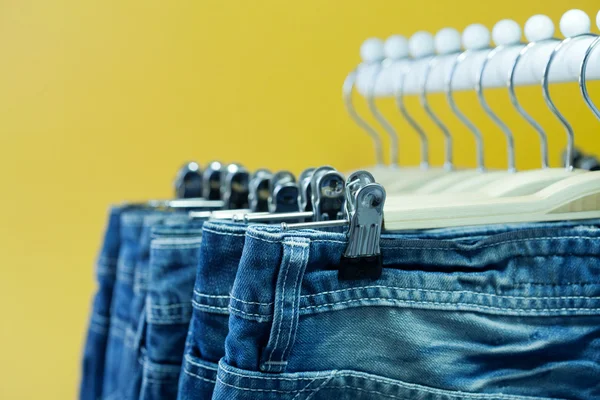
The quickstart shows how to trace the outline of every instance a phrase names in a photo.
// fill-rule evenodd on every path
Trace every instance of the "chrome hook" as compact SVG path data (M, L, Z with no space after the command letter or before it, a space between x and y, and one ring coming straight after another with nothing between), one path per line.
M492 32L494 42L497 46L487 54L478 72L476 82L476 91L479 102L483 109L496 125L501 129L505 136L507 143L507 163L509 172L516 172L514 135L507 124L503 122L495 112L490 107L485 98L483 90L483 79L486 68L491 60L498 54L504 50L524 43L520 43L521 31L520 26L514 20L502 20L495 25Z
M587 86L587 67L594 49L600 44L600 36L591 43L586 52L580 68L579 79L579 83L580 89L586 103L598 119L600 119L600 111L596 105L593 102L589 94ZM596 18L596 23L598 28L600 29L600 11L599 11Z
M382 141L377 131L362 118L357 112L353 104L352 97L353 89L357 79L358 72L361 66L375 63L380 61L383 57L383 46L379 39L368 39L361 47L361 53L364 61L356 69L349 73L344 82L342 90L344 103L348 113L355 123L369 135L373 141L375 151L376 161L378 165L383 165L384 161Z
M389 67L394 62L407 58L408 54L407 41L403 36L397 35L393 35L386 40L384 46L384 53L386 58L382 60L379 66L375 72L366 92L366 98L368 106L373 116L388 134L390 138L390 166L399 166L398 154L399 146L399 138L397 132L376 106L375 95L375 91L379 76L384 69Z
M515 78L517 67L524 56L534 47L544 43L559 40L553 37L554 33L554 25L552 21L548 16L541 15L535 15L529 18L525 25L525 35L529 43L519 53L513 62L508 76L507 85L511 103L517 111L534 129L538 134L540 140L542 169L549 168L548 153L548 142L546 133L541 125L531 117L521 105L517 98L515 88Z
M443 56L460 53L461 43L460 33L456 30L452 28L444 28L437 33L434 39L436 51L438 56L432 58L426 65L423 75L423 79L420 86L420 102L426 113L434 123L443 133L445 140L445 158L444 169L451 171L454 169L453 160L453 141L449 130L439 117L434 113L429 104L427 96L427 86L430 76L431 70L435 68L439 62L441 56Z
M483 136L481 132L460 110L454 100L453 93L453 81L458 68L473 52L489 48L490 33L486 27L480 24L472 24L466 28L463 34L463 43L466 50L459 55L453 62L445 83L445 90L446 98L452 110L455 114L471 132L475 136L476 144L477 170L481 171L485 171Z
M580 89L586 103L598 119L600 119L600 111L596 105L593 102L589 94L587 86L587 80L586 76L588 63L594 50L600 43L600 37L597 37L591 44L586 51L585 56L581 65L579 77L579 81Z
M567 134L567 148L565 160L565 167L568 171L573 169L574 155L574 132L572 126L563 114L559 111L551 97L549 89L549 77L550 69L557 55L564 46L576 39L586 37L596 37L597 35L589 32L590 23L589 18L585 12L578 10L570 10L565 13L561 19L561 29L563 34L568 37L560 42L553 50L543 71L542 84L544 100L549 108L562 124ZM584 20L587 19L587 27Z
M404 91L406 80L413 68L415 61L429 57L433 54L434 48L433 37L427 32L422 31L414 34L409 41L409 50L413 58L413 61L410 66L403 68L399 81L398 86L395 90L395 98L397 107L403 116L419 136L421 143L421 168L425 169L429 168L429 145L427 136L422 128L408 112L404 102Z

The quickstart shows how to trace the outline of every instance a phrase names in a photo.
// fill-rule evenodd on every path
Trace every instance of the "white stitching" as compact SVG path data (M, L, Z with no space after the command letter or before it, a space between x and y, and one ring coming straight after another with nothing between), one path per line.
M293 239L296 237L283 237L278 240L270 240L258 237L253 235L249 232L247 232L245 236L250 237L257 240L265 242L278 244L282 243L285 239ZM319 242L334 243L347 244L347 241L341 241L330 239L332 240L322 239L316 239L314 240L309 240L312 242Z
M192 305L197 308L204 308L212 310L229 312L227 311L229 311L228 307L218 307L206 305L199 303L194 300L191 300Z
M538 237L519 239L510 240L497 242L482 246L475 245L468 249L464 249L453 247L416 247L394 246L382 246L382 249L394 249L417 250L435 250L454 251L458 252L463 251L472 251L507 244L511 243L536 241L547 240L577 239L589 240L593 240L600 241L600 237L572 236L556 236L554 237ZM418 239L412 239L415 240L420 240Z
M167 305L152 305L149 301L148 303L147 303L151 309L161 310L159 309L167 309L178 308L189 307L190 304L188 303L178 303Z
M274 389L258 389L246 388L233 385L225 382L218 376L216 378L218 382L227 386L244 391L263 392L287 393L295 393L299 391L300 390L292 390L286 391ZM314 391L319 389L306 389L306 391ZM326 377L325 377L321 379L326 379Z
M229 233L216 231L205 227L203 230L204 232L208 232L219 235L224 236L229 236L244 237L245 235L243 232L242 234L236 233Z
M254 302L242 300L237 298L231 294L230 293L230 297L235 300L242 303L252 305L266 306L270 306L274 304L274 302L265 303L261 302Z
M201 297L214 298L224 298L229 299L230 296L228 295L213 295L205 294L200 292L196 289L194 289L193 293Z
M483 394L432 388L416 384L396 381L388 378L378 378L362 373L345 370L340 371L334 370L331 375L327 376L313 378L303 377L292 378L274 377L264 377L235 373L226 369L221 370L226 374L231 374L250 379L263 380L302 381L311 380L311 384L315 379L326 379L330 380L333 378L352 377L399 387L409 390L414 390L439 395L443 395L455 397L484 398L489 398L490 394ZM500 394L493 394L497 398L521 400L522 399L535 399L531 397ZM227 384L217 377L221 383ZM243 390L253 390L251 389L239 388ZM316 389L310 389L306 391L313 391ZM284 393L295 392L296 390ZM337 386L330 386L334 388Z
M229 309L233 314L239 313L247 316L256 317L263 321L268 321L272 319L273 315L271 314L260 314L248 313L233 307L230 304Z
M191 372L186 369L184 369L184 373L186 374L205 381L215 384L216 382L216 380L212 380L207 378L202 377Z
M291 341L291 336L292 336L294 320L296 308L296 299L299 293L298 285L301 284L300 280L301 272L307 262L308 262L307 257L305 250L307 246L302 246L305 248L301 252L301 256L302 258L300 264L296 266L297 274L296 278L294 282L293 291L292 314L290 321L290 331L287 338L287 342L281 356L281 361L284 361L285 354ZM292 239L291 243L295 243ZM295 247L295 244L291 245Z
M186 354L185 357L186 362L187 362L195 366L205 369L216 371L219 369L215 367L210 367L199 363L194 361L191 357L190 355Z
M329 378L322 382L305 400L309 400L311 398L319 391L328 383L331 381L335 374L335 370L329 377ZM301 390L296 394L292 400L296 399L302 392L308 391L308 387L319 378L317 377L316 377L311 381Z
M274 344L271 350L269 358L265 364L271 363L274 352L277 347L280 334L281 330L281 326L283 321L284 306L285 298L285 291L287 280L288 274L291 266L290 266L294 253L294 247L292 244L290 254L285 266L286 267L286 271L282 285L283 286L282 293L282 297L280 309L281 316L278 322L278 326L277 333ZM267 365L267 368L270 372L271 368L271 365Z
M558 308L536 309L527 308L527 309L504 307L498 307L479 305L467 303L453 302L448 303L428 301L420 301L404 300L384 298L361 298L338 302L334 302L313 306L301 307L300 310L305 310L314 309L348 303L366 301L387 301L401 306L404 303L425 304L429 304L451 306L465 306L477 309L508 310L520 311L526 314L534 314L538 312L575 311L600 311L600 308Z
M374 286L366 286L336 290L301 296L303 298L307 298L344 292L349 291L354 291L370 289L382 289L423 292L424 293L462 294L468 294L488 296L501 298L520 299L531 300L529 299L541 300L562 299L560 300L573 299L600 299L600 297L576 296L554 296L540 297L520 296L502 295L461 290L461 291L446 290L424 289L397 287L381 285L376 285Z

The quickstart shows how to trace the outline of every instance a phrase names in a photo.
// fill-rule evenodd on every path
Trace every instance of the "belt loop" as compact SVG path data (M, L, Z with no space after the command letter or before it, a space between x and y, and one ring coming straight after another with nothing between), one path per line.
M309 256L309 238L289 237L283 240L283 256L277 279L276 285L273 322L268 343L262 354L260 367L263 372L284 372L287 364L287 358L292 347L296 333L299 316L299 306L301 285Z

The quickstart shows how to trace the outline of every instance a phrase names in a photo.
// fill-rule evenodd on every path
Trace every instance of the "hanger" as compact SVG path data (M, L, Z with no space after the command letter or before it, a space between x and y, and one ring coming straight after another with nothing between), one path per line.
M369 38L361 46L360 51L362 62L352 71L347 76L342 87L342 95L344 104L351 119L362 129L366 132L368 136L372 139L375 152L376 165L365 168L375 174L384 173L387 169L384 164L383 155L383 147L381 139L377 131L359 115L354 106L352 98L353 90L357 80L359 72L365 70L372 72L380 67L380 63L384 56L383 51L383 46L380 39L374 38Z
M409 199L389 199L385 210L386 226L390 229L415 229L484 224L586 219L600 217L600 171L569 175L568 179L563 179L529 195L498 198L483 198L451 202L437 201L433 199L429 202L416 202ZM590 36L585 31L585 24L581 24L581 13L570 12L563 16L564 33L573 34L554 47L544 70L544 77L542 83L544 98L570 135L569 145L573 146L573 132L568 122L555 106L549 93L549 73L553 61L564 46L576 38ZM582 68L579 79L580 84L585 83L584 72ZM571 162L567 161L567 170L571 170Z
M596 105L592 101L588 91L587 84L587 79L586 77L588 65L593 52L600 43L600 37L597 37L590 45L586 51L585 55L580 68L579 82L581 93L587 105L599 120L600 118L600 111ZM599 11L596 18L596 24L599 30L600 28L600 11Z
M521 35L521 28L515 21L506 19L498 22L494 27L492 31L492 35L493 41L496 47L488 52L477 73L475 88L480 105L486 113L505 135L507 143L507 165L508 167L506 171L492 171L467 179L452 186L441 192L446 193L476 192L484 185L497 181L516 172L514 136L509 127L498 116L490 107L485 98L483 90L483 80L486 69L494 58L501 54L505 56L506 50L518 51L522 44L520 41Z
M412 62L406 62L401 69L397 83L394 91L394 95L397 107L404 118L418 135L421 142L421 165L417 168L401 168L399 172L392 183L383 182L389 189L391 193L398 194L411 193L417 188L444 175L450 171L448 168L431 168L429 165L429 149L428 139L423 129L409 113L404 103L404 91L406 83L409 78L414 78L414 73L418 73L420 67L424 65L428 65L434 57L435 44L435 40L431 34L425 31L421 31L413 34L408 42L408 52L412 57Z
M477 127L463 114L454 101L453 92L453 83L456 72L461 64L468 58L481 53L489 48L490 34L488 29L480 24L472 24L466 28L462 35L462 42L465 50L456 57L451 64L445 82L445 92L447 100L453 112L469 130L474 136L476 141L477 161L477 169L461 170L446 174L416 189L413 193L419 195L442 193L447 189L466 179L479 175L485 171L484 158L483 138L481 133Z

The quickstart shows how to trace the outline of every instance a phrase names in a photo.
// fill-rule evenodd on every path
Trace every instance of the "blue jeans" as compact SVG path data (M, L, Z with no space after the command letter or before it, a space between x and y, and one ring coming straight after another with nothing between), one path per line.
M232 291L226 352L219 364L213 399L422 399L516 399L551 398L592 399L600 397L600 230L595 221L547 224L533 224L517 227L486 227L432 231L420 236L384 234L381 241L384 273L377 281L338 281L337 268L347 243L345 235L312 231L282 232L272 227L250 227L246 233L244 250Z
M225 354L224 346L228 331L229 311L228 313L229 294L233 285L244 245L245 225L222 222L206 222L203 228L203 236L192 301L193 311L188 334L183 363L183 370L180 377L178 400L211 399L216 379L218 362Z
M117 263L120 245L120 228L121 208L113 207L110 211L109 217L101 251L97 261L96 273L98 288L94 298L91 315L84 349L82 371L79 396L80 400L95 400L101 397L105 366L105 358L110 322L110 308L117 271Z
M143 368L142 345L145 323L145 315L144 311L146 299L150 254L151 232L153 227L163 224L165 220L170 218L171 213L156 211L144 215L133 278L133 294L129 308L129 319L126 326L122 363L123 367L120 376L120 399L137 400L140 394Z
M189 222L181 225L166 223L162 226L155 226L152 230L146 301L144 310L145 324L142 342L143 373L140 399L146 400L155 399L165 400L176 399L178 383L189 324L192 312L191 301L201 239L201 222Z
M120 375L126 372L123 365L123 356L126 332L130 319L130 308L133 295L134 274L137 261L139 246L139 241L142 230L144 217L150 212L145 209L130 208L122 212L120 223L120 238L121 242L118 259L116 280L112 296L110 316L110 327L106 355L102 396L106 400L122 398L120 390Z

